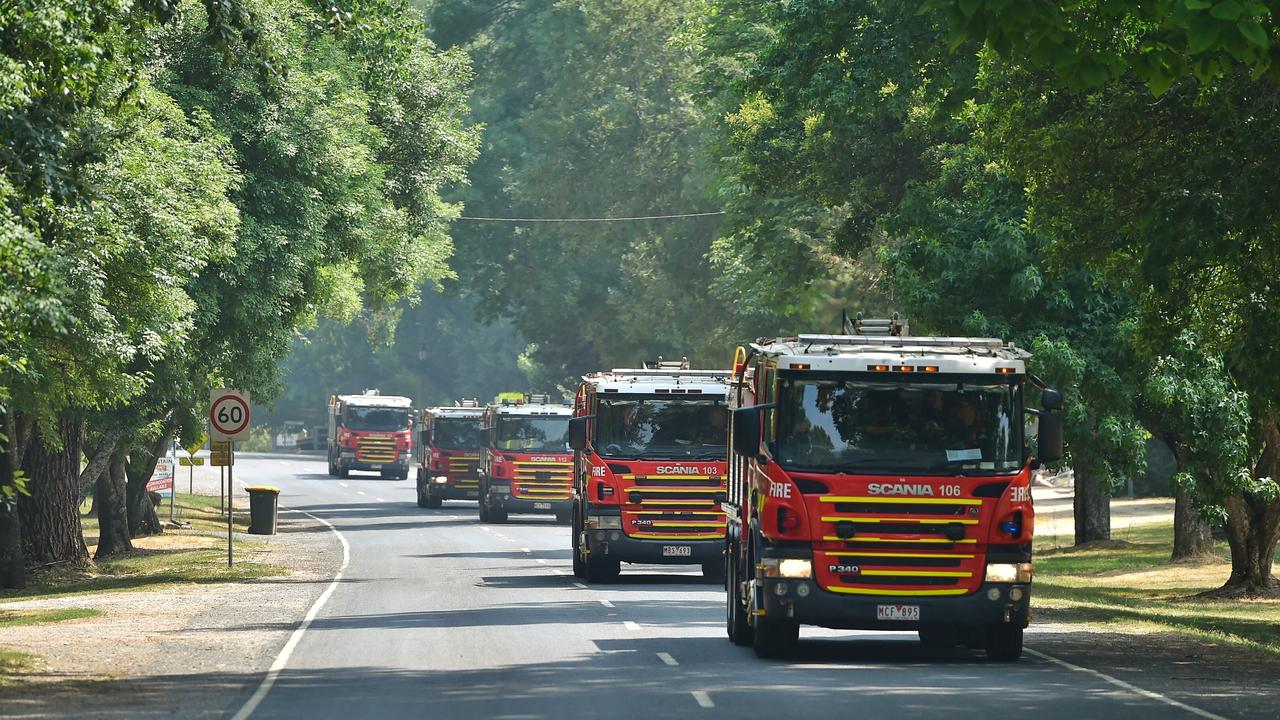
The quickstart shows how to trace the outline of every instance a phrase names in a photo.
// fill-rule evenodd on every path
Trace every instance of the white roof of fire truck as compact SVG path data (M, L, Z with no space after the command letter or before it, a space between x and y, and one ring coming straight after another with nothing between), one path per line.
M362 407L386 407L412 409L412 402L410 398L401 396L385 396L374 390L366 390L363 394L341 395L336 396L337 401L349 406Z
M583 375L583 381L595 387L597 393L608 393L658 395L698 395L723 396L727 394L731 370L690 370L687 361L665 362L660 360L654 363L645 363L645 367L638 369L616 369Z
M453 406L430 407L423 410L423 414L438 418L461 419L478 419L483 416L484 410L476 400L463 400Z
M860 320L847 324L850 334L830 335L816 334L785 338L761 339L751 345L755 352L773 357L779 369L801 369L813 371L860 372L868 371L985 374L1024 374L1028 352L996 338L913 336L906 334L906 323L895 318L891 320Z
M514 402L496 402L489 408L497 414L516 416L572 416L572 407L559 403L551 403L548 395L529 394L520 401Z

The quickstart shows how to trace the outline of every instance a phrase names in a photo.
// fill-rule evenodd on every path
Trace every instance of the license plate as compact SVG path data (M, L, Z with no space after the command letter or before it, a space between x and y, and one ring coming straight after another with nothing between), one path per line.
M535 502L533 506L535 510L551 510L551 503L547 502Z
M920 621L920 607L908 605L877 605L877 620L886 621Z
M374 465L370 465L370 470L380 470L382 469L382 465L378 464L372 464Z
M692 555L692 546L673 546L667 545L662 547L662 555L665 557L688 557Z
M478 498L479 494L477 490L471 490L466 492L466 498Z

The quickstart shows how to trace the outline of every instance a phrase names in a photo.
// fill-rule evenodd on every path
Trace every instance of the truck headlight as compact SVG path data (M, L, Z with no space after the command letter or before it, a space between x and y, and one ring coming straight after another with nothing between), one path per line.
M435 483L439 484L443 484L447 483L447 476L435 476L433 479Z
M585 528L600 529L621 529L622 525L620 516L587 516L584 521Z
M986 581L1000 583L1031 583L1033 574L1033 563L991 563L986 566Z
M763 573L764 577L799 578L812 578L812 563L810 559L790 558L783 559L773 558L765 558L762 562Z

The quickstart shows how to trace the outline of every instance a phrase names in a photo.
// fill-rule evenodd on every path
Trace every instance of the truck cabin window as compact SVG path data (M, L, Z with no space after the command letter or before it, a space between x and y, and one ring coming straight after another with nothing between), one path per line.
M778 437L773 444L774 455L784 467L801 470L862 472L876 474L990 474L1020 470L1023 461L1021 391L1018 383L977 376L929 382L892 381L880 378L853 379L845 378L784 378L779 385Z
M395 431L407 429L411 423L409 413L403 409L376 407L358 407L348 406L344 412L342 424L346 429L356 431Z
M562 416L541 417L499 416L496 425L495 447L502 450L529 452L563 453L569 452L567 436L568 426L568 417Z
M465 450L479 448L482 443L481 438L481 422L477 419L442 419L435 422L433 426L432 443L434 447L444 450Z
M618 396L600 399L597 410L595 450L604 457L638 459L648 458L663 459L723 459L726 451L727 410L724 402L717 400L674 400Z

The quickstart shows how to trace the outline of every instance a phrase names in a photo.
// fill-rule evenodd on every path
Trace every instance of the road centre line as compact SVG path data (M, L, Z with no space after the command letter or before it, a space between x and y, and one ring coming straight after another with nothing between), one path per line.
M657 655L660 660L665 664L669 666L678 666L679 664L671 655L665 652L658 652Z
M1089 674L1127 691L1180 709L1207 720L1229 720L1224 717L1186 704L1153 691L1147 690L1096 670L1076 665L1041 652L1024 647L1024 652L1072 671Z
M640 631L640 626L632 621L628 620L623 623L625 628L631 631Z
M349 487L349 484L344 482L339 482L340 487L347 488Z
M578 588L585 590L589 588L584 584L578 582L574 582L573 585Z
M615 606L610 600L602 599L598 601L605 607L610 608L614 608Z
M704 708L713 708L716 706L709 696L705 691L695 690L696 691L691 691L691 693L698 705Z
M522 546L521 551L526 553L530 553L533 551L529 548L527 547L523 547Z
M374 499L378 502L384 502L386 501L382 498L378 497Z
M536 559L536 563L544 565L548 562L544 559Z
M326 520L301 510L301 512L309 517L323 524L336 535L342 545L342 561L332 581L311 606L298 627L293 631L285 645L275 659L256 690L231 720L247 720L271 690L283 669L287 666L290 656L299 644L304 633L311 625L322 608L338 587L350 562L350 545L341 532L332 524Z
M363 496L367 495L366 494L366 492L359 490L357 490L357 494Z

